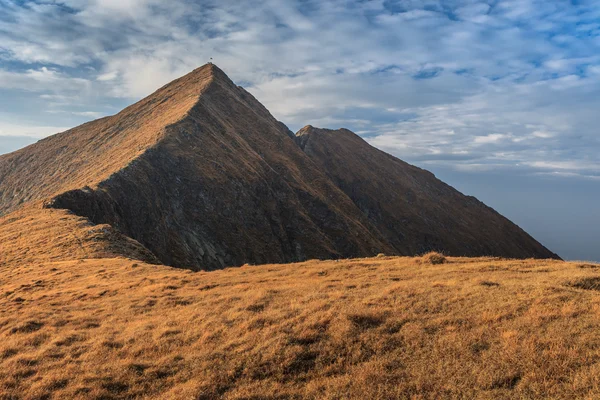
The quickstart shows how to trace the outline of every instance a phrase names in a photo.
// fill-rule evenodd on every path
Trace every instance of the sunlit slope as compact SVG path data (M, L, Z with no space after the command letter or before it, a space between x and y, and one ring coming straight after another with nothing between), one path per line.
M101 258L122 256L154 263L159 263L152 253L136 241L123 235L109 225L95 225L85 218L76 215L66 210L43 209L40 204L33 204L22 209L0 218L0 265L20 265L26 263L68 260L90 258Z
M446 264L430 265L416 258L379 258L255 266L196 273L122 259L3 264L0 270L0 391L2 399L59 398L135 398L254 399L312 398L316 399L465 398L598 398L600 394L600 265L551 261L450 258Z

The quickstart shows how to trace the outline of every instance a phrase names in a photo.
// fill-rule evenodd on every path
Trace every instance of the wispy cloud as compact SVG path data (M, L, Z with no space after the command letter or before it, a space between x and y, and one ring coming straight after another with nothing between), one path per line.
M345 126L361 133L373 144L410 161L433 165L448 165L461 170L504 168L532 173L566 173L583 176L596 176L600 173L589 166L600 165L596 110L600 107L600 6L596 1L560 2L521 0L495 2L463 0L283 1L239 1L66 0L61 3L0 0L0 93L24 104L12 107L11 124L21 115L26 122L31 112L24 103L35 100L52 125L60 126L113 112L123 104L143 96L212 58L236 81L246 86L279 118L295 129L308 123L331 127ZM42 125L39 117L30 127ZM16 133L30 130L15 128Z

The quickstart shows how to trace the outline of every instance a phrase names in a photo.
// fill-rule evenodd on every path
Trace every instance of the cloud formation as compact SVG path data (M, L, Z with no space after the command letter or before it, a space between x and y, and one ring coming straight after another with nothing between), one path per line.
M83 0L43 1L0 0L0 97L11 98L10 108L0 125L1 134L26 135L36 126L69 126L116 111L127 103L147 95L162 85L213 58L234 80L248 89L280 119L295 130L308 123L326 127L346 127L357 131L374 145L419 165L451 167L463 171L495 170L600 179L600 147L596 111L600 105L600 6L596 1L552 2L537 0L474 1L470 0L424 0L233 1Z

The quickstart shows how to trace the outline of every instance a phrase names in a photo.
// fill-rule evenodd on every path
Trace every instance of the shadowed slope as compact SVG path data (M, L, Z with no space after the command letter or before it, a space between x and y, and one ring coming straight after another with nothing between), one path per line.
M212 79L211 69L204 67L165 86L150 96L123 110L117 115L96 120L47 138L16 152L0 156L0 216L17 208L20 204L33 200L45 199L65 191L89 186L93 187L114 173L122 169L156 143L164 136L166 127L184 117L197 101L202 92Z
M408 164L371 146L360 137L346 129L334 130L318 129L308 125L297 133L297 141L306 154L331 178L334 183L348 195L398 253L408 255L420 254L430 250L444 251L448 254L463 256L492 255L517 258L557 258L558 256L547 249L517 226L473 197L465 196L427 171Z
M0 160L7 177L0 186L5 196L4 209L12 209L19 202L55 193L46 203L48 207L68 209L97 223L109 224L146 246L164 263L180 267L210 269L246 263L287 262L313 258L368 255L390 250L352 201L329 180L295 144L292 133L247 92L233 83L223 72L213 65L206 65L167 86L116 116L89 124L49 139ZM68 157L51 162L44 150L53 153L58 145ZM33 172L42 169L47 171L33 180ZM82 159L87 160L84 166L77 163Z

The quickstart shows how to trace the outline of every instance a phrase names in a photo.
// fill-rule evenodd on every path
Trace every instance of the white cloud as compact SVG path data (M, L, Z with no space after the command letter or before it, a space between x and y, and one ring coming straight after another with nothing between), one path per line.
M496 143L505 139L509 138L510 136L509 134L505 134L493 133L494 134L490 134L483 136L476 136L473 141L477 144L483 144Z
M533 136L537 138L550 138L554 136L552 133L544 131L534 131L533 133L532 131L532 136Z
M68 128L64 127L50 126L22 125L16 124L0 123L0 136L13 137L24 137L41 138L67 130Z
M577 166L599 163L596 109L600 106L600 48L599 31L600 5L594 2L569 3L534 0L516 0L497 2L454 0L349 2L345 0L321 2L278 1L247 2L207 0L198 2L145 0L67 0L62 3L28 3L27 7L4 2L0 7L6 18L0 19L0 59L12 63L0 71L0 90L24 90L46 103L39 115L65 116L70 115L91 118L119 109L124 99L141 98L171 80L208 61L211 56L235 81L242 83L279 118L295 129L308 123L331 127L346 126L361 132L371 143L410 161L448 165L465 170L487 166L535 170L541 168L536 162L564 161L577 174Z
M0 69L0 88L11 89L21 89L34 92L53 91L85 91L89 86L89 81L85 79L75 78L46 67L42 67L38 69L29 69L17 72L13 71L8 71Z
M96 79L99 81L110 81L115 80L118 76L119 75L117 71L112 71L99 75Z

